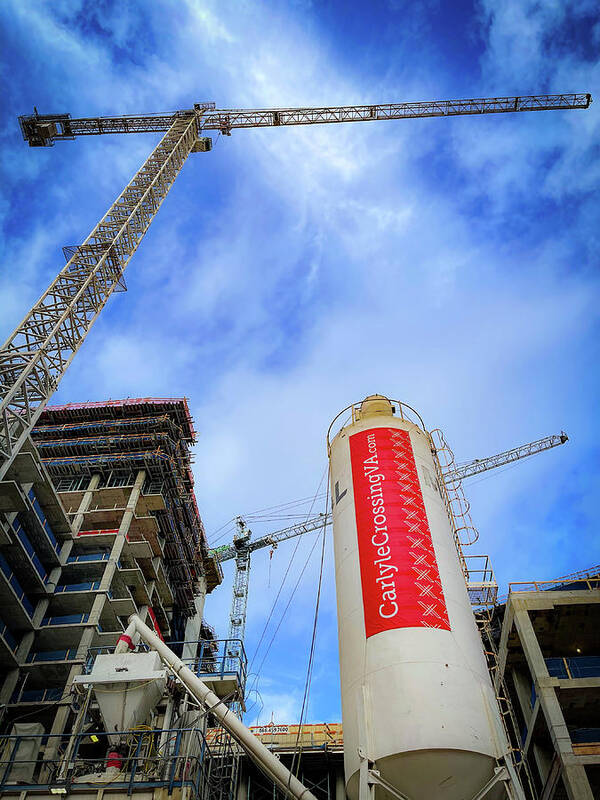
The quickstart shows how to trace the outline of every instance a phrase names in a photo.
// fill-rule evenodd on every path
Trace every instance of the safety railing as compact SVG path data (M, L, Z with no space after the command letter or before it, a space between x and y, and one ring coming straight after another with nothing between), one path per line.
M514 582L509 583L509 595L514 593L525 592L564 591L572 591L596 589L600 589L600 573L595 576L587 576L575 578L561 578L553 580Z
M28 496L32 504L34 510L47 536L57 553L60 549L60 544L56 538L36 496L33 488L28 491Z
M69 648L71 649L66 649L51 651L33 651L28 654L26 658L26 663L34 663L54 661L71 661L76 659L78 650L77 648Z
M210 679L231 677L235 675L240 686L244 688L246 681L247 659L242 639L226 639L224 640L203 640L199 642L198 654L193 663L193 667L189 665L200 678Z
M141 726L137 729L110 734L102 733L69 735L12 735L0 736L0 794L46 789L54 794L64 794L76 789L92 789L96 791L104 786L130 794L135 789L163 788L169 796L176 790L187 786L188 796L194 800L211 800L215 797L227 797L232 787L227 787L228 792L221 792L216 784L216 775L210 749L200 728L177 728L161 730ZM113 744L118 737L118 745Z
M245 686L247 671L247 658L242 640L236 639L211 640L200 640L168 642L169 646L201 680L212 681L219 679L236 679L240 688ZM92 647L88 651L84 669L85 675L90 673L97 655L102 654L109 654L114 652L114 646ZM147 652L148 646L141 642L136 649Z
M99 562L108 560L110 556L110 552L107 551L103 552L87 553L70 556L67 559L67 564L90 562Z
M64 688L59 687L43 689L25 689L26 683L23 683L20 688L16 689L9 702L13 704L22 703L34 703L55 702L60 701L65 693Z
M30 618L33 617L34 607L24 591L12 569L2 554L0 554L0 569L5 576L7 581L12 588L18 600L20 601Z
M549 676L561 679L570 679L594 677L600 677L600 656L576 656L574 657L564 657L546 658L545 661Z
M8 646L10 650L14 653L18 645L17 640L8 627L5 623L0 621L0 635L4 640Z
M351 404L338 413L331 423L327 432L326 440L328 452L329 452L332 441L343 428L359 419L361 414L361 407L366 400ZM392 413L398 418L411 422L419 427L423 430L426 430L423 420L417 411L407 404L400 401L382 397L383 401L388 400L391 405Z
M12 524L13 530L20 541L34 566L43 581L47 578L48 572L42 563L17 516Z
M96 581L90 581L74 584L62 584L55 587L55 594L66 592L85 591L97 591L100 587L100 580Z
M39 627L63 625L75 625L87 622L89 618L89 613L80 613L82 614L77 614L53 616L48 616L43 618Z
M583 728L575 729L570 731L571 739L573 743L582 745L589 744L596 744L600 745L600 727L593 727L591 728Z
M498 586L488 555L463 555L464 561L467 571L467 589L471 603L475 609L485 607L493 607L496 603L498 590Z

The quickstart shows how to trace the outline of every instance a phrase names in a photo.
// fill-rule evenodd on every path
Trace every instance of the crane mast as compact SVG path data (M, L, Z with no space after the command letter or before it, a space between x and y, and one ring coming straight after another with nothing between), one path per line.
M233 589L232 594L232 602L228 640L239 640L244 641L247 609L250 564L250 548L244 545L249 541L251 533L247 528L243 519L238 516L236 523L238 529L234 539L233 546L236 551L235 557L236 563Z
M235 559L235 568L228 638L244 640L249 586L249 578L251 562L251 552L268 547L276 548L279 543L322 528L331 524L331 515L322 513L302 522L269 534L255 540L251 540L251 533L240 516L236 518L237 532L232 543L211 550L221 563ZM512 463L564 444L569 440L567 435L564 431L559 434L545 437L540 439L482 459L475 459L446 471L443 475L446 486L456 485L466 478Z
M199 143L197 117L194 113L177 117L141 168L81 245L63 249L67 263L0 350L0 481L9 467L110 296L115 290L124 289L123 273L189 155Z
M0 482L4 477L72 360L113 291L125 288L123 277L124 270L141 241L190 153L211 150L211 139L200 135L205 130L215 130L228 135L234 128L298 125L406 118L518 112L524 111L589 108L592 96L582 93L335 107L267 109L215 109L213 103L198 103L191 109L161 114L114 117L74 118L67 114L21 116L19 120L24 138L32 146L48 146L61 139L72 139L76 136L112 133L164 132L163 138L131 181L82 244L63 249L67 262L50 286L0 349Z

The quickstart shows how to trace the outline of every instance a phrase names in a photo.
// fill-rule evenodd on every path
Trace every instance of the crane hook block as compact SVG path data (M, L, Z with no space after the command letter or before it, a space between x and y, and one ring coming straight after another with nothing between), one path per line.
M191 152L209 152L212 148L212 137L199 137L193 147Z

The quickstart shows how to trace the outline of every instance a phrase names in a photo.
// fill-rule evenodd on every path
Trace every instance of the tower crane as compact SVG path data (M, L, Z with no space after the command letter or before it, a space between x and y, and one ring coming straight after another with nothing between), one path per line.
M241 516L236 518L237 531L232 543L211 550L221 563L235 559L235 569L228 635L229 640L244 640L249 588L249 578L251 563L251 554L257 550L269 547L276 548L280 542L326 527L331 524L331 515L322 513L302 522L266 535L256 540L251 540L251 533ZM552 435L540 439L482 459L475 459L447 471L443 475L446 486L452 486L467 478L526 458L566 443L569 436L562 430L560 434Z
M332 123L567 109L587 109L592 97L584 92L551 95L521 96L335 107L256 109L216 109L214 103L196 103L193 108L158 114L77 118L67 114L42 115L37 112L18 118L24 138L32 147L51 146L56 142L81 136L124 133L159 132L165 135L125 189L81 244L63 249L67 262L52 283L5 342L0 352L0 481L4 477L72 360L113 292L125 288L123 273L190 153L210 151L211 139L201 134L209 130L229 135L234 129Z

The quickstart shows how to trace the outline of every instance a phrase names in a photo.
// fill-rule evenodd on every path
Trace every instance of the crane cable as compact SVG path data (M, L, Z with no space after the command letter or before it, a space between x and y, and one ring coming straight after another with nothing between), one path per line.
M258 642L248 666L248 671L250 671L255 660L278 602L300 544L302 537L297 537L296 543L276 596ZM324 478L328 470L326 468L323 472L316 492L313 498L312 503L305 520L307 520L311 517L315 502L320 493ZM289 605L289 601L283 613L282 619L286 612ZM306 567L306 563L300 575L301 577ZM277 632L282 620L280 621L275 632ZM297 587L297 583L292 593L292 597ZM309 558L314 548L313 544ZM264 662L264 658L260 665Z
M330 483L328 470L328 474L325 509L321 538L321 547L320 566L311 639L311 643L307 668L303 699L295 746L290 771L290 781L296 764L296 778L299 773L302 750L300 742L302 727L307 716L314 661L317 626L321 595L324 564L325 548L327 525L327 519L329 512L329 491Z
M270 519L276 519L298 517L304 516L304 513L298 512L298 514L286 514L285 512L297 507L311 503L311 512L315 502L325 497L325 492L319 492L315 495L301 498L276 505L260 509L240 515L245 521L267 521ZM210 534L210 538L213 543L213 546L227 536L230 530L235 529L235 517L226 522Z
M276 636L285 618L299 585L308 565L319 540L317 537L314 541L310 551L297 579L290 596L275 629L267 647L267 649L261 661L259 668L257 669L255 683L253 687L257 684L260 674L262 668L273 644Z

